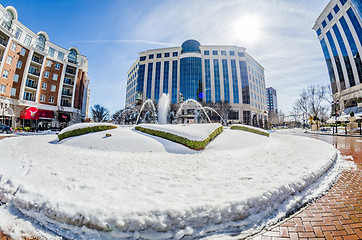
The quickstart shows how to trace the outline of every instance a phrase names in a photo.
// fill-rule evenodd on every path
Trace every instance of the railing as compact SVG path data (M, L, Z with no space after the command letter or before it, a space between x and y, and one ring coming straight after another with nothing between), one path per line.
M65 72L69 74L75 75L75 71L71 69L68 68L67 67Z
M42 60L40 58L33 56L32 58L32 62L33 61L39 64L42 64Z
M3 40L5 39L0 38L0 44L6 47L7 43L7 41Z
M35 84L30 83L26 83L26 86L32 88L37 89L37 85Z
M71 79L67 78L64 78L64 84L71 85L73 86L74 84L73 80L72 82Z
M70 59L68 59L68 62L76 64L78 64L78 62Z
M68 96L72 96L72 92L63 90L62 93L62 95Z
M71 107L71 103L65 102L61 102L61 106L70 107Z
M9 32L11 29L11 25L10 25L3 20L1 24L1 26L2 26L8 30Z
M33 101L35 101L35 98L33 97L24 97L24 100Z
M40 75L40 71L39 70L29 69L28 73L38 76Z

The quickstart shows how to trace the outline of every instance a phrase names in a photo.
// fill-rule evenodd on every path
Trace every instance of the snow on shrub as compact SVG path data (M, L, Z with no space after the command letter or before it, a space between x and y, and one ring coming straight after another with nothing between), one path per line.
M136 130L152 135L163 138L183 145L189 148L196 150L203 150L207 144L211 141L218 135L222 132L223 132L223 128L221 124L214 124L209 126L214 130L203 139L199 139L200 136L194 137L190 136L186 137L185 136L185 135L176 131L172 131L171 129L167 129L165 128L161 130L159 129L155 129L155 127L151 125L149 127L148 125L136 126L135 129ZM210 130L210 128L206 129L202 129L205 130ZM184 135L184 136L180 136L180 135Z
M234 130L239 130L246 131L269 137L269 132L268 132L263 129L254 127L248 125L234 124L236 125L232 125L230 128Z
M59 141L60 141L66 138L82 135L89 133L107 130L117 128L115 125L107 123L78 123L80 124L75 124L68 127L62 130L58 135L58 137Z

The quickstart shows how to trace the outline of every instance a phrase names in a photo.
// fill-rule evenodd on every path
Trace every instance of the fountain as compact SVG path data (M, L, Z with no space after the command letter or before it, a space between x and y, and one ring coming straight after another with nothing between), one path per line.
M156 116L157 118L157 113L154 105L151 99L148 99L143 103L138 116L136 122L137 125L139 123L139 119L141 116L141 114L144 108L147 104L151 106L152 107L151 112L152 110L152 116L154 120ZM145 115L149 116L149 111L147 111Z
M227 125L225 121L217 111L210 107L204 106L203 109L212 111L213 112L217 114L223 122L226 127Z
M196 104L203 112L207 118L207 120L208 120L210 124L211 122L211 121L208 115L205 111L204 109L200 103L193 99L188 99L182 103L178 110L176 114L176 118L177 120L180 115L182 110L183 110L183 106L191 102Z
M158 124L167 124L168 117L168 113L170 108L170 95L168 94L163 93L159 101L158 108Z

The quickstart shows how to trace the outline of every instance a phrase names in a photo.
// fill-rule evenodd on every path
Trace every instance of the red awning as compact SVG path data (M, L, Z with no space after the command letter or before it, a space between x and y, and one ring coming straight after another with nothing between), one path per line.
M35 107L30 107L26 108L21 112L20 117L22 119L39 120L39 118L53 119L54 117L54 111L38 109Z
M37 108L35 107L29 107L24 109L23 109L20 115L21 120L22 119L26 119L37 120L39 119L39 112Z
M39 109L38 112L39 110L39 118L43 118L52 119L54 118L54 111L46 110Z

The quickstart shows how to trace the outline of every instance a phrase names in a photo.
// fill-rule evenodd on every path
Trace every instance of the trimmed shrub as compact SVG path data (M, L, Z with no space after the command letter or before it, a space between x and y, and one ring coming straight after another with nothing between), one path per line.
M166 139L183 145L189 148L196 150L203 150L207 144L211 141L218 135L222 132L223 132L223 127L221 126L213 131L205 140L200 141L190 140L184 137L179 136L168 132L164 132L159 130L150 129L138 126L136 126L135 129L136 130L152 135Z
M269 137L269 133L268 132L264 132L264 131L253 128L250 128L246 126L234 125L233 125L229 128L235 130L239 130L255 133L261 135L263 135Z
M98 126L95 126L82 128L76 129L62 133L63 134L58 134L58 137L59 141L60 141L66 138L83 135L89 133L102 131L112 129L117 128L116 126L102 125Z

